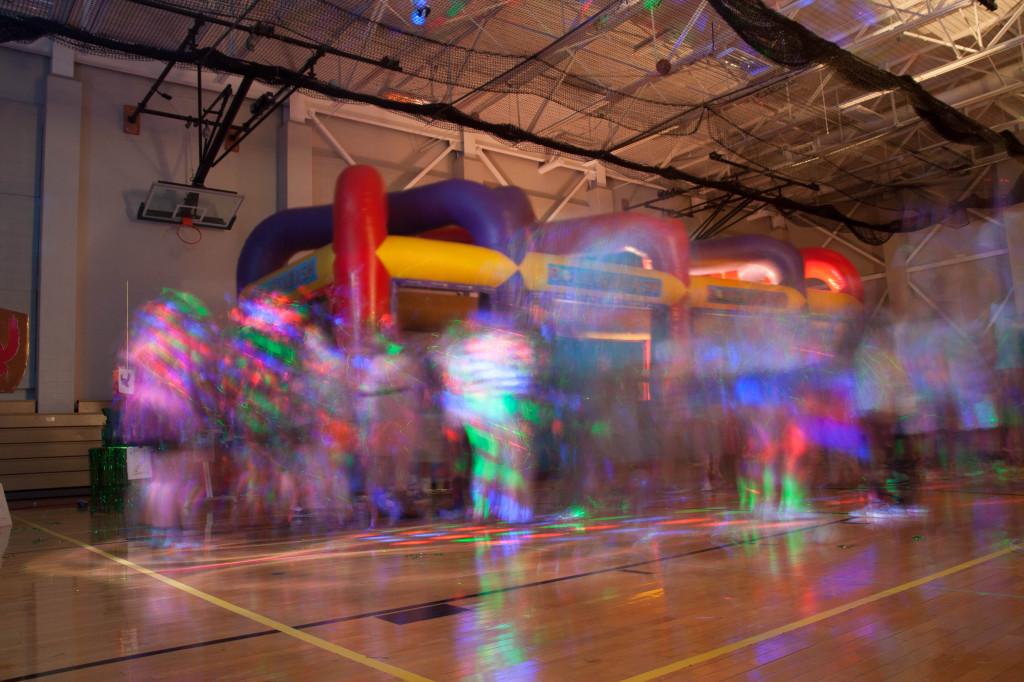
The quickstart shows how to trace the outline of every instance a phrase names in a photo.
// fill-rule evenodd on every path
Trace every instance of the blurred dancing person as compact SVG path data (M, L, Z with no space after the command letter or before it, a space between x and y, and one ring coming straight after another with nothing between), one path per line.
M477 519L495 518L511 522L525 522L533 518L534 482L536 462L533 437L539 411L533 397L535 378L539 366L535 340L528 334L507 329L492 321L477 320L468 324L467 329L448 335L445 358L446 408L450 424L463 424L473 455L471 483L472 516Z
M216 350L218 334L209 312L202 302L189 294L165 289L159 298L142 306L136 315L122 361L134 374L134 384L129 392L119 393L115 402L120 414L121 441L131 445L146 446L152 450L153 476L145 486L143 506L147 524L153 526L153 542L166 546L180 544L182 532L192 528L202 500L209 496L209 464L217 438Z
M403 507L412 471L412 462L422 437L421 418L423 383L419 365L403 347L383 335L377 335L366 352L354 358L357 369L357 419L359 426L359 440L358 451L363 471L371 526L376 525L381 511L386 513L391 524L397 522Z

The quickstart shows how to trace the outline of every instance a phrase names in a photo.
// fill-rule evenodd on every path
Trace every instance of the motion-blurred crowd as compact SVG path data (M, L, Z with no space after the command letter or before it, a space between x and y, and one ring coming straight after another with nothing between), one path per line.
M986 355L945 325L858 323L853 338L797 363L710 362L700 353L736 358L778 358L802 344L800 335L766 331L761 338L690 338L687 353L655 349L655 357L675 359L653 369L608 347L587 353L578 340L563 340L546 330L482 315L437 334L400 334L389 328L341 338L329 312L273 294L243 299L222 322L190 294L168 291L138 312L120 363L134 373L134 385L116 398L122 442L152 449L153 477L143 484L146 522L161 528L187 527L212 500L226 501L237 522L291 521L296 515L312 515L339 525L393 523L406 514L448 514L523 523L536 515L610 506L640 508L681 489L737 494L744 509L775 514L801 513L820 487L868 487L874 495L866 514L899 514L920 512L915 494L925 476L972 473L1005 474L1021 464L1022 390L1019 336Z

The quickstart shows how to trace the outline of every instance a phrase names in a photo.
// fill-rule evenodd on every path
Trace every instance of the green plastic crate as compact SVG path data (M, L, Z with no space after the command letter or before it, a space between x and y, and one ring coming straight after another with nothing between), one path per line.
M92 502L91 507L92 511L106 512L111 511L123 511L125 491L128 485L127 470L127 447L123 446L109 446L89 449L90 481Z

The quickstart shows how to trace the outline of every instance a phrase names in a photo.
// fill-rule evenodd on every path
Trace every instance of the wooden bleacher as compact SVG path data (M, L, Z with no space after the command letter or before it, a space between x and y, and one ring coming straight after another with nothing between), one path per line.
M110 403L98 401L79 401L76 414L37 414L35 401L0 401L0 480L6 492L36 491L52 491L68 488L80 488L89 486L88 449L101 445L101 433L105 418L100 411Z

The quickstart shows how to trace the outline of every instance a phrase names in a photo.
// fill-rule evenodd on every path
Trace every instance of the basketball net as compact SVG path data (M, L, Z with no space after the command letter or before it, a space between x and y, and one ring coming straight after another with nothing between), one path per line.
M191 245L198 244L202 239L202 234L197 227L195 227L193 219L191 215L182 215L179 226L176 231L179 239L187 245ZM191 240L186 239L181 236L181 228L190 228L196 231L197 235L197 239Z

